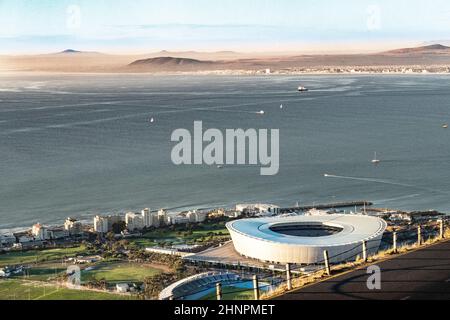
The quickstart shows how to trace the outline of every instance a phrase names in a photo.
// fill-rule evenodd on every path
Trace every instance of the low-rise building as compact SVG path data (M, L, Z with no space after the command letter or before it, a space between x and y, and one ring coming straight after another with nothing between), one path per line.
M231 219L240 218L238 217L242 216L242 212L240 212L235 210L231 210L229 211L225 211L224 215L226 215L224 216Z
M6 278L10 276L11 274L7 268L7 267L3 268L0 268L0 278Z
M11 246L16 243L16 239L14 235L9 235L3 234L5 235L0 235L0 247L7 247Z
M183 224L187 224L191 222L189 218L184 215L176 215L168 218L169 223L167 224L174 225Z
M189 219L189 222L196 223L200 223L205 221L207 217L207 213L205 212L200 211L196 210L192 210L194 211L189 211L186 215L187 219Z
M220 218L225 216L225 210L223 209L217 209L217 210L210 212L208 215L209 218L214 219Z
M11 276L12 275L16 275L20 274L24 272L24 267L22 266L13 267L5 266L7 267L0 268L0 278L7 278Z
M20 244L24 244L32 242L36 241L35 240L34 236L31 233L27 232L17 232L13 234L16 239L16 242Z
M48 231L48 228L39 223L36 224L32 226L32 234L35 238L36 240L40 240L42 241L51 239L50 238Z
M275 205L271 204L238 204L235 209L240 212L243 213L257 213L270 212L276 214L280 213L279 212L279 207Z
M47 229L47 232L49 239L56 240L64 239L69 237L70 235L69 231L66 230L62 227L52 227Z
M129 284L125 283L119 283L117 284L116 285L116 291L119 293L127 293L130 289L130 288Z

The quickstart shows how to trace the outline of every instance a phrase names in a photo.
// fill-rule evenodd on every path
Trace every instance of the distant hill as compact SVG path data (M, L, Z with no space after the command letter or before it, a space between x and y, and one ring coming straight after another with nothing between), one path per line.
M187 65L198 65L207 63L211 63L208 61L202 61L194 59L185 58L163 57L156 57L158 58L153 58L138 60L130 64L130 66L154 65L176 66Z
M450 47L439 44L432 44L434 45L420 46L421 47L406 48L398 49L385 52L383 53L388 54L436 54L449 53L450 55Z
M129 67L134 68L149 70L158 71L182 71L186 70L187 71L200 69L206 66L214 64L212 61L205 61L194 59L189 58L167 57L157 57L153 58L137 60L129 64Z
M72 57L83 56L102 55L106 55L99 52L89 51L80 51L72 49L67 49L65 50L60 52L47 54L47 56L63 56Z
M66 49L68 50L65 50L61 52L58 53L61 54L72 54L77 53L81 53L83 52L71 49Z
M248 56L241 53L230 51L203 52L199 51L170 51L164 50L157 52L149 53L142 57L143 58L172 57L177 58L186 58L204 61L205 60L233 60ZM250 58L253 55L249 55Z
M192 51L174 52L164 51L141 55L114 55L69 49L57 53L36 55L8 56L1 59L3 65L12 70L31 71L75 72L113 72L124 73L131 72L135 73L182 72L193 72L214 71L263 72L267 70L289 72L293 70L324 69L336 69L345 68L369 70L373 67L381 69L390 66L418 66L425 67L438 66L447 67L450 63L450 47L440 44L431 44L414 48L404 48L380 53L364 54L307 54L293 55L285 53L274 54L260 53L239 53L231 51L203 52Z

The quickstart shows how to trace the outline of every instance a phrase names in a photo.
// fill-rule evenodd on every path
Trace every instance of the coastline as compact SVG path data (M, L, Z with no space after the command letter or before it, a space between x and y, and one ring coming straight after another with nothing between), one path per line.
M415 76L450 75L450 68L446 65L441 67L446 68L446 71L430 71L426 69L430 66L423 66L416 68L421 70L409 72L405 72L396 70L382 71L343 71L292 71L288 70L278 71L275 70L268 74L261 70L217 70L195 71L160 71L156 72L146 71L139 72L133 71L119 71L115 70L91 71L76 71L54 70L0 70L0 75L75 75L85 75L89 76L112 75L155 76L250 76L272 77L279 76L299 76L303 75L308 76L341 76L345 75L358 76L376 75L385 76L394 75ZM392 66L393 69L398 69L405 66ZM344 67L336 67L336 69L341 69Z

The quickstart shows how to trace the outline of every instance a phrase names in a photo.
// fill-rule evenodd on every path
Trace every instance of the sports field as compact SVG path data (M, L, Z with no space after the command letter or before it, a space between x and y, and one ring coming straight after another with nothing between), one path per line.
M82 282L85 282L95 280L100 280L104 279L109 284L113 284L122 282L135 283L143 282L146 277L150 277L162 272L162 270L143 264L123 262L102 262L95 265L91 271L82 271L81 278Z
M19 280L13 279L15 280L0 280L0 300L126 300L135 299L131 296L127 296L108 293L83 290L75 290L63 288L58 288L57 286L37 281Z
M86 249L83 245L78 247L59 249L35 250L27 251L9 252L11 253L0 254L0 267L10 265L28 264L32 263L47 262L60 260L69 257L73 257L85 253Z

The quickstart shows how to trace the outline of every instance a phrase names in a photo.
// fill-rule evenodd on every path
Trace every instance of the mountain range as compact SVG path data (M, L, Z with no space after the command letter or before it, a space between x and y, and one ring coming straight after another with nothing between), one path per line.
M304 54L244 53L230 51L210 52L201 52L193 51L175 52L163 51L141 55L116 55L68 49L57 53L34 55L4 56L0 57L0 70L19 71L79 72L191 72L221 70L239 70L250 71L270 69L279 70L340 67L419 66L443 66L450 65L450 47L438 43L424 46L398 49L384 52L368 54Z

